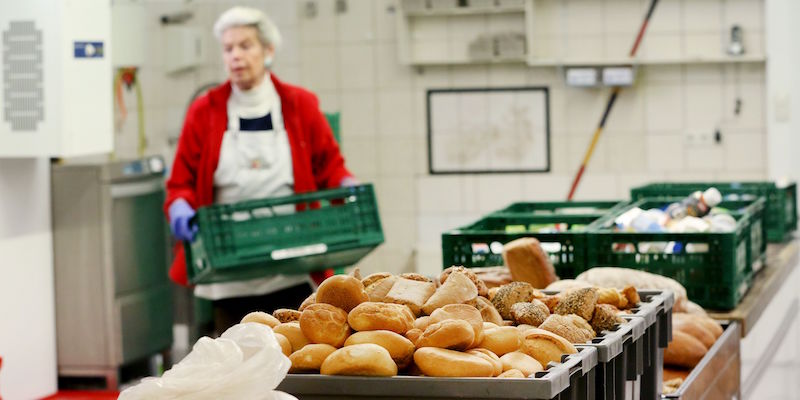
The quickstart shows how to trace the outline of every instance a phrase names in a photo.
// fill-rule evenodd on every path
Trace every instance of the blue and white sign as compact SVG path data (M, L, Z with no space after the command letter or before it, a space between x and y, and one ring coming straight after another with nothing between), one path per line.
M104 46L103 42L99 41L75 41L74 44L74 58L104 58Z

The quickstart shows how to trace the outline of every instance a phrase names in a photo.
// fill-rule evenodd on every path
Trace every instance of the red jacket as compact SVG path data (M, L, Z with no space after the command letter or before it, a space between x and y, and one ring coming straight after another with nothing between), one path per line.
M212 204L214 197L214 174L217 167L222 140L227 127L227 102L232 91L230 82L225 82L192 103L186 115L170 177L167 182L167 196L164 208L168 218L169 205L178 198L184 198L194 209ZM281 82L274 75L269 74L281 101L282 112L291 150L294 179L294 189L296 193L308 192L323 188L338 187L343 178L353 175L346 169L344 160L330 128L320 109L316 96L307 90ZM169 273L172 280L183 285L188 284L183 245L177 244L174 253L175 257Z

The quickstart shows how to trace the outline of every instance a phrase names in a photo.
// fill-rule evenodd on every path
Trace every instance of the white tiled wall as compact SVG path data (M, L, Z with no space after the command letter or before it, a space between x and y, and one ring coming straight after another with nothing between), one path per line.
M276 57L276 74L285 80L300 84L319 94L323 110L342 112L342 148L350 168L360 179L376 183L387 243L361 263L363 271L418 269L426 273L441 268L440 233L516 200L555 200L564 198L605 105L609 90L566 88L559 68L531 68L521 65L472 65L413 68L399 64L396 37L396 0L347 0L345 13L337 13L335 0L279 1L255 0L246 3L263 8L278 22L287 46ZM723 179L764 179L766 175L764 64L691 64L655 65L638 68L636 86L622 91L576 195L577 199L613 199L626 197L630 187L654 180ZM428 176L425 94L429 88L512 86L546 86L550 88L551 173L537 174ZM536 7L536 50L544 56L569 59L618 58L626 56L649 0L533 0ZM642 57L654 59L721 56L728 29L733 22L743 25L748 54L762 54L764 0L661 0L641 49ZM142 70L146 107L152 151L166 150L166 132L179 128L189 95L199 84L224 77L220 62L211 58L203 68L175 76L164 76L154 56ZM190 9L197 13L191 23L209 29L217 15L235 2L211 0L187 3L167 0L147 3L153 20L165 10ZM712 132L718 128L722 134L722 144L688 146L686 133ZM414 34L448 38L448 28L433 25ZM153 22L150 43L157 55L160 25ZM485 18L476 18L473 32L488 29ZM307 16L308 3L316 4L316 16ZM210 54L219 53L209 32ZM734 113L737 98L741 100L740 113ZM470 29L460 24L455 29Z

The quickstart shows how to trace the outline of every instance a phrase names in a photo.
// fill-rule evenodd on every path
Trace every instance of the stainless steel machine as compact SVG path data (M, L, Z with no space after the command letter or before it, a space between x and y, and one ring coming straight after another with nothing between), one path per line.
M52 171L52 198L58 362L59 375L63 377L104 377L109 388L117 387L120 367L135 361L141 361L170 348L173 340L172 288L167 275L169 251L168 230L162 210L164 198L164 160L158 156L132 161L54 165Z

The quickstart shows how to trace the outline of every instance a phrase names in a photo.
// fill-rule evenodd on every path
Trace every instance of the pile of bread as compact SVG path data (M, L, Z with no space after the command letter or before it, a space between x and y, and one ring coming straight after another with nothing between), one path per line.
M255 312L246 316L241 322L259 322L270 326L292 364L290 373L319 373L331 375L390 376L399 374L440 377L528 377L547 368L550 362L561 362L563 355L578 353L573 344L585 343L623 320L617 315L639 303L638 293L631 287L622 290L614 289L582 288L547 296L526 282L514 282L491 289L470 270L462 267L453 267L444 271L436 280L414 273L398 275L378 273L361 278L356 274L331 276L296 310L280 309L273 313Z
M672 320L672 340L664 353L663 393L668 394L677 391L693 368L699 363L723 332L721 325L703 313L673 313Z

